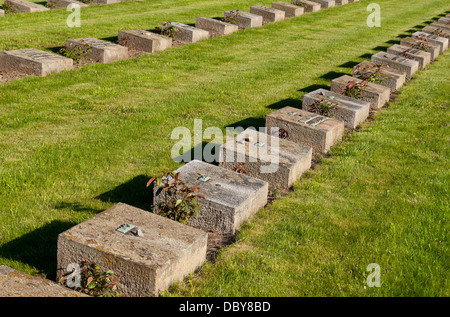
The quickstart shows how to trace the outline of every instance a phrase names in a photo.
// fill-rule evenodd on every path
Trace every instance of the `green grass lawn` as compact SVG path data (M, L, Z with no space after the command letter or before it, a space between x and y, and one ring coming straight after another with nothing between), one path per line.
M148 178L180 166L169 157L176 140L171 140L171 131L180 125L193 129L194 119L203 119L203 126L263 126L265 114L288 105L300 108L302 95L317 87L328 87L332 78L351 71L351 66L386 48L449 10L447 0L377 0L381 7L382 28L367 28L366 23L368 1L363 1L197 43L174 48L154 54L106 65L92 65L42 78L31 77L0 86L0 263L27 272L55 277L57 234L120 201L149 210L149 193L144 189ZM450 83L447 75L450 64L448 52L402 88L397 100L339 145L296 185L294 191L263 210L239 232L237 243L223 250L214 264L209 263L185 285L181 282L168 295L219 296L448 296L448 189L449 99ZM0 19L0 50L34 47L50 51L62 46L67 38L90 37L115 40L118 30L136 28L151 29L165 21L194 23L196 16L216 17L231 9L247 10L253 4L264 4L270 6L270 2L211 0L155 1L151 0L87 8L82 10L82 28L68 28L65 23L68 13L63 10L40 13L11 15ZM364 288L369 262L381 265L381 288Z

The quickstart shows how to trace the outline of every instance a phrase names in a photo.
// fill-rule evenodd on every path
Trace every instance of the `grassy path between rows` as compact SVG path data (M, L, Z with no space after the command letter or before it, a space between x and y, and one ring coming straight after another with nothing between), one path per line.
M301 107L301 95L317 87L328 87L331 79L351 70L351 66L386 48L448 10L447 0L410 1L406 0L378 0L382 10L382 28L367 28L367 2L363 1L264 26L134 59L106 65L94 65L42 78L25 78L0 87L0 263L24 271L54 278L56 267L56 238L59 233L120 201L149 210L149 193L144 189L147 178L180 166L170 159L170 150L176 141L170 139L171 131L180 125L193 129L193 119L203 119L203 126L262 126L266 114L286 105ZM396 295L448 295L448 140L449 60L447 52L402 89L397 101L341 144L297 185L295 190L260 213L239 234L236 244L222 252L215 264L207 264L200 274L192 277L193 288L179 285L172 291L172 295L221 296ZM202 0L126 2L82 10L82 28L65 27L66 12L59 11L11 16L0 21L0 50L31 47L50 50L63 45L66 38L93 37L115 39L118 29L135 28L151 29L165 20L193 23L196 16L220 16L228 9L247 9L251 5L271 2ZM364 288L365 267L372 262L380 264L382 272L382 288Z

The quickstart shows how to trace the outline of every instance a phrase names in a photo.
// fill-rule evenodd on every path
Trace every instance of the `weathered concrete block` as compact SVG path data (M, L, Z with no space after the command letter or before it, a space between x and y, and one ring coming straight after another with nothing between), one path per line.
M268 23L282 21L285 19L285 13L284 11L260 5L250 6L250 13L257 15L259 15L263 17L263 23Z
M220 166L233 170L239 167L239 162L245 163L242 167L245 171L247 175L266 181L272 186L281 189L288 189L300 178L303 173L311 167L312 151L311 147L300 144L280 138L279 135L270 135L271 131L267 131L268 134L252 129L247 129L234 138L223 144L220 149Z
M258 27L262 26L263 21L263 17L262 16L238 10L232 10L230 11L226 11L224 15L225 19L226 22L238 25L239 29L244 29L249 28Z
M349 3L348 0L336 0L335 3L336 1L336 6L338 6L345 5Z
M13 269L3 265L0 265L0 297L89 297L88 295L74 291L64 286L55 283L49 280L39 277L30 275Z
M427 26L422 29L423 32L431 33L429 34L435 35L449 39L450 39L450 30L442 29L444 28L429 26Z
M329 113L335 119L343 121L347 127L354 129L368 118L370 109L370 104L369 102L349 97L335 92L322 89L318 89L303 96L302 105L302 109L309 112L314 112L313 109L316 105L319 105L324 102L331 106Z
M321 4L321 9L325 9L330 8L336 6L336 4L335 0L315 0L312 2L317 2Z
M283 2L279 1L281 2L276 2L272 3L272 7L278 10L281 10L285 12L285 18L290 18L299 16L303 14L304 14L304 7L302 7L288 3Z
M318 152L325 153L329 151L331 147L343 137L344 129L344 122L339 120L318 115L317 114L291 107L285 107L271 113L266 116L266 127L269 132L273 128L279 128L281 132L288 136L284 139L297 143L312 147L314 153Z
M443 37L425 32L424 32L419 31L412 34L412 38L423 39L427 39L429 43L430 43L434 45L439 46L439 54L441 54L448 49L448 45L449 41L448 38Z
M29 1L23 0L5 0L5 4L9 7L11 8L14 13L29 13L46 11L50 10L44 6Z
M184 24L176 22L164 22L162 25L162 32L170 28L174 27L176 31L175 32L175 39L183 42L190 43L197 42L209 38L210 36L209 32L205 30Z
M447 32L450 31L450 25L449 23L441 22L434 22L430 24L430 26L437 27L437 28L441 28L447 31Z
M268 183L264 181L220 167L206 163L197 160L193 160L179 168L174 173L180 172L180 179L191 186L199 184L200 193L206 198L197 199L200 206L200 212L201 216L191 218L187 224L204 229L211 229L217 232L226 233L234 233L241 225L245 221L254 215L256 212L267 204L268 192ZM162 194L156 195L156 185L154 202L157 203L163 200Z
M360 0L348 0L348 3L352 3L357 2Z
M161 35L143 30L122 30L118 32L118 42L120 45L128 47L130 49L151 53L158 51L164 50L172 46L172 38Z
M35 49L18 49L20 50L15 50L0 52L0 70L6 70L17 71L26 74L39 76L43 77L53 73L57 73L66 70L71 70L73 67L73 60L59 55Z
M59 281L66 272L67 266L72 263L80 263L84 261L95 261L103 271L111 270L120 277L118 289L122 296L142 297L157 296L160 291L169 288L173 283L181 280L187 275L193 272L206 261L207 233L146 211L125 204L120 203L58 235L57 252L57 277ZM126 234L116 230L126 224L130 224L141 230L142 235Z
M112 4L122 2L122 0L92 0L91 5L101 5Z
M69 5L74 4L78 5L80 8L84 7L88 7L88 5L82 2L74 0L48 0L47 3L48 7L54 9L66 9Z
M446 16L444 17L442 17L437 21L443 23L450 25L450 18Z
M380 85L385 86L391 89L391 91L396 91L402 87L406 80L406 73L395 69L387 65L383 65L370 62L364 61L357 65L353 69L353 76L361 79L366 80L371 77L376 79Z
M387 53L401 56L407 58L415 60L419 62L419 70L421 70L425 68L431 61L431 54L417 49L409 48L411 47L395 44L388 48L387 49Z
M291 3L295 5L302 6L305 10L305 12L316 12L320 10L321 9L321 5L320 3L306 0L291 0Z
M237 25L228 23L214 19L205 17L197 17L196 20L196 27L207 31L211 34L224 35L230 34L237 31L239 29Z
M401 40L400 45L417 49L426 52L430 53L431 57L431 61L434 61L440 53L440 47L437 45L431 43L426 39L419 39L410 37L406 37Z
M406 78L409 80L419 69L419 62L415 60L409 59L398 55L385 53L386 52L380 52L372 55L371 61L376 64L387 65L402 72L406 72Z
M81 50L83 57L96 62L105 63L109 63L128 58L128 48L124 46L101 40L93 38L82 38L78 39L70 39L66 40L66 44L65 48L68 50Z
M381 108L389 101L390 95L390 88L378 84L367 82L360 92L360 99L369 102L371 109L376 110ZM339 93L343 93L347 84L350 82L362 83L363 81L361 79L347 75L343 75L331 81L331 91Z

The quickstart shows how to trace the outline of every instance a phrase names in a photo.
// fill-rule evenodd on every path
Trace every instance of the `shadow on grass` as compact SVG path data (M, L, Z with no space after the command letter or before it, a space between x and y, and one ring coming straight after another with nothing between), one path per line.
M323 85L319 85L315 84L303 88L298 91L308 93L314 91L318 89L324 89L329 90L332 88L329 86Z
M105 193L101 194L95 198L105 202L113 203L117 203L121 202L144 210L151 211L151 206L153 202L153 193L150 188L147 188L146 185L150 177L145 175L138 175L130 180Z
M46 275L47 279L56 280L57 251L57 239L59 234L71 228L77 224L73 222L59 221L52 221L42 227L9 242L0 247L0 256L25 263L35 268Z
M180 163L187 163L193 160L197 160L202 161L206 163L212 164L217 166L219 161L219 151L221 144L219 144L212 142L203 141L203 142L182 153L179 153L179 156L173 158L174 161Z
M294 99L290 98L288 99L282 100L268 106L267 107L267 108L275 110L279 110L280 109L288 106L301 109L302 107L302 101L298 99Z
M338 67L345 68L349 68L354 69L352 68L360 63L361 62L357 62L349 61L351 62L347 62L338 66Z
M326 73L319 77L320 78L330 80L332 80L336 78L340 77L344 75L352 75L348 73L340 72L331 71L327 73Z

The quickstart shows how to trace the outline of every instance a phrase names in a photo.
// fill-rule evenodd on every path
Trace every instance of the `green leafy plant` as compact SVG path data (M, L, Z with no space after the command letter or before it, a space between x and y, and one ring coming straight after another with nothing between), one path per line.
M353 80L355 81L350 81L345 85L344 90L340 93L349 97L350 97L358 99L361 95L361 93L365 86L367 86L368 82L366 81L361 81Z
M299 0L296 0L292 2L292 4L306 8L308 7L307 4Z
M157 31L162 35L175 39L177 35L178 34L182 31L178 30L175 26L170 26L170 22L163 22L162 25L162 27L155 27L156 31Z
M412 43L411 42L410 47L420 50L427 51L429 51L431 47L430 47L428 39L423 37L421 39L420 37Z
M239 11L237 10L232 10L223 20L224 22L232 24L237 24L237 19L240 15Z
M59 52L62 55L69 58L73 59L74 62L77 63L82 60L87 60L86 54L91 51L91 49L86 43L84 46L80 46L72 47L73 46L61 48Z
M241 163L237 163L239 164L233 168L233 171L238 173L245 174L246 176L247 172L244 168L245 162L239 162Z
M323 116L332 116L330 112L332 109L336 109L336 106L335 106L330 102L326 100L318 100L309 106L309 111L315 113L319 114Z
M371 68L370 69L366 67L357 66L354 71L353 76L354 76L368 82L377 83L382 83L384 79L383 75L381 73L381 65L377 65L376 64L375 69Z
M163 172L161 177L157 178L153 177L148 181L147 186L148 187L155 183L158 187L154 197L162 195L162 201L154 205L157 209L157 213L168 218L184 224L186 224L192 216L200 216L200 206L197 199L205 197L199 193L198 183L192 187L191 187L180 179L180 173L169 172L171 173Z
M80 264L80 280L81 284L80 287L76 287L73 289L95 297L120 297L120 294L117 290L118 281L119 277L115 275L113 271L110 270L106 272L102 271L95 261L91 262L87 261L82 261Z
M1 6L0 7L0 8L4 10L6 14L10 14L15 13L14 8L11 6L5 3Z

